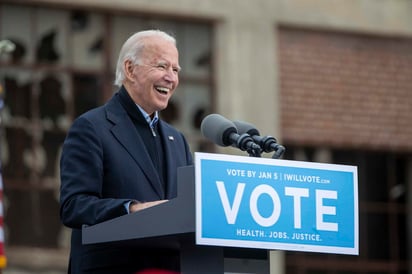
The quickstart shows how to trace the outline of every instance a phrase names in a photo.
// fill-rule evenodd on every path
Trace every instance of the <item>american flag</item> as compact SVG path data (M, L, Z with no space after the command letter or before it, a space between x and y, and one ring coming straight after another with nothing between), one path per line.
M3 185L2 174L1 157L0 160L0 270L6 267L7 261L5 254L4 245L5 241L4 236L4 222L3 199ZM0 55L3 53L9 53L13 51L15 47L15 46L11 41L7 40L4 40L0 41ZM2 110L4 105L4 91L3 87L0 82L0 114ZM0 134L1 132L2 122L0 116ZM0 153L1 151L1 146L0 148Z
M1 174L0 175L0 269L5 268L7 262L4 249L4 239L3 220L3 182Z
M5 268L7 260L6 259L4 248L4 225L3 221L4 217L3 210L3 182L2 178L1 159L0 162L0 269ZM4 105L3 97L4 93L4 91L2 85L0 83L0 113L2 109ZM1 119L0 121L0 128L1 126ZM0 151L1 153L1 149L0 147Z

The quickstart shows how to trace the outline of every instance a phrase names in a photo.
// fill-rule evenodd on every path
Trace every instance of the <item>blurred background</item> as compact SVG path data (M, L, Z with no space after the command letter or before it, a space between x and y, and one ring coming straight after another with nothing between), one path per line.
M0 40L10 40L15 46L14 51L0 54L0 83L2 88L1 135L0 147L3 183L4 247L8 263L2 273L66 273L69 248L69 231L59 221L59 158L62 142L73 119L86 110L104 103L115 91L113 84L117 55L125 39L134 32L149 28L163 29L177 38L182 70L178 89L162 117L183 131L190 143L192 151L213 152L245 155L231 148L219 148L204 139L199 131L201 119L210 113L219 113L232 120L242 120L254 123L263 135L273 135L287 149L283 159L358 165L359 199L359 256L277 251L271 252L271 274L412 274L411 253L412 171L412 1L408 0L169 0L0 0ZM250 271L260 271L250 263Z

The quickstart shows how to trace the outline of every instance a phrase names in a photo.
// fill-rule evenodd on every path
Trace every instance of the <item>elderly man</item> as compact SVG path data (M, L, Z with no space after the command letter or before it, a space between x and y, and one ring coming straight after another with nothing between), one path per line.
M81 230L82 225L93 225L122 215L128 214L166 201L177 196L177 167L192 165L192 157L187 142L182 134L166 122L159 119L159 111L166 108L179 83L179 73L180 69L175 39L162 31L150 30L136 33L125 42L120 52L117 65L115 82L119 87L118 92L104 105L89 111L77 118L70 129L63 146L61 161L61 218L63 223L72 229L72 235L69 273L134 273L146 269L161 269L175 271L179 271L179 256L177 251L151 248L143 249L127 246L110 247L104 244L82 245Z

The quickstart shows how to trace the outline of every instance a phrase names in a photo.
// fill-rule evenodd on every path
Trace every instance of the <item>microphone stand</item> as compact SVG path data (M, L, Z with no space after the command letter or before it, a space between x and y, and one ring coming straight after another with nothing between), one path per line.
M286 150L284 146L278 144L276 138L275 138L271 136L266 136L262 137L255 137L256 142L260 145L262 149L260 152L261 153L262 151L269 152L275 151L276 152L272 155L272 159L279 159L284 152ZM257 157L261 157L259 156L254 156Z
M260 149L255 149L251 148L246 150L248 153L250 158L251 157L261 157L262 150Z
M285 147L281 145L277 145L275 152L272 156L272 159L279 159L282 155L286 149Z
M242 133L244 134L239 135L235 144L235 146L248 153L250 157L261 157L261 154L263 150L258 144L256 144L250 135L246 133Z

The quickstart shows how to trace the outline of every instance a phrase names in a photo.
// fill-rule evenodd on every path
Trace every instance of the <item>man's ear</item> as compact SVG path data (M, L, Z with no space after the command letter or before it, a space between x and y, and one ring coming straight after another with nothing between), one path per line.
M123 64L124 68L125 78L129 81L133 82L133 72L135 65L130 60L126 60Z

